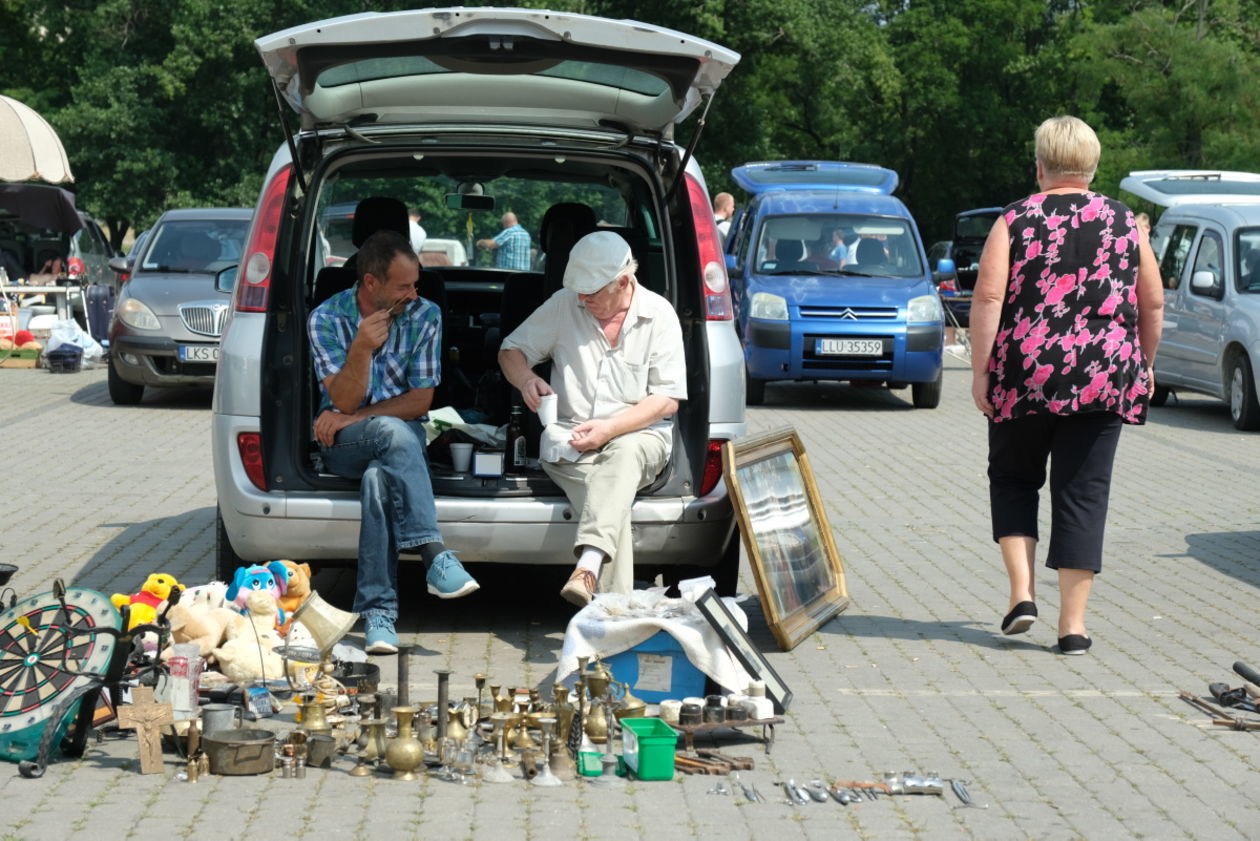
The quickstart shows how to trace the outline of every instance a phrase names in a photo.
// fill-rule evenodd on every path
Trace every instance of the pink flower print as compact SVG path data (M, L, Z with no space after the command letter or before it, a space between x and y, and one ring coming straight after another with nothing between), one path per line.
M1108 296L1098 310L1099 315L1112 315L1121 301L1121 295L1117 292L1113 290Z
M1080 212L1081 221L1092 221L1098 217L1100 212L1104 206L1104 202L1101 196L1095 196Z
M1011 337L1016 340L1022 339L1030 332L1032 325L1031 319L1024 317L1018 321Z
M1068 217L1056 214L1051 215L1046 217L1046 224L1049 229L1058 233L1063 233L1058 230L1063 223L1068 220Z
M1046 302L1052 305L1060 303L1066 295L1076 287L1077 283L1077 277L1073 274L1069 273L1058 277L1054 282L1053 287L1046 293Z
M1107 383L1107 372L1099 372L1094 375L1088 385L1079 393L1079 400L1080 404L1085 405L1094 402L1103 391Z
M1134 355L1135 351L1133 343L1127 341L1122 343L1119 349L1119 357L1121 361L1127 361Z
M1050 412L1056 414L1060 413L1069 403L1069 400L1051 400L1046 403Z
M1053 371L1053 366L1048 364L1043 365L1038 365L1031 376L1026 382L1028 385L1039 389L1049 378Z
M1040 324L1032 329L1029 334L1020 345L1020 350L1023 355L1028 356L1034 356L1044 343L1050 329L1045 324Z
M1035 240L1028 244L1025 254L1025 260L1032 260L1038 257L1042 252L1043 248L1042 244L1039 240Z

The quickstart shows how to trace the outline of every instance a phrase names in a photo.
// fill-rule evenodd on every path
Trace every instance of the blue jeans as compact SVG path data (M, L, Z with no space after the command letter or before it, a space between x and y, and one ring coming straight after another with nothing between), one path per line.
M441 540L427 460L425 432L421 421L408 421L386 416L374 416L346 427L339 432L332 447L320 446L326 468L337 475L360 480L361 520L357 569L357 584L353 610L358 613L377 611L396 621L398 613L397 551Z

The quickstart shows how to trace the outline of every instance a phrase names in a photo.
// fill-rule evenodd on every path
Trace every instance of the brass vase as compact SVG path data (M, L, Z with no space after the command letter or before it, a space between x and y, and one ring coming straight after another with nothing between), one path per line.
M567 744L576 710L573 704L568 700L569 690L562 684L554 684L553 689L554 702L553 706L554 714L557 720L555 743L561 745Z
M385 735L386 721L382 717L361 722L361 726L364 730L364 742L358 753L358 761L356 765L349 773L355 776L369 776L372 772L372 767L384 758L387 743Z
M413 707L394 707L391 711L396 715L398 726L398 735L388 743L385 753L386 762L393 771L394 780L417 780L415 770L423 761L423 747L412 731L412 721L417 710Z
M584 724L584 731L592 743L602 744L608 739L608 717L603 704L593 700L591 707L586 716Z
M632 695L628 683L622 682L618 683L621 688L621 698L620 703L614 714L618 720L626 718L638 718L644 716L646 709L646 702L639 698Z

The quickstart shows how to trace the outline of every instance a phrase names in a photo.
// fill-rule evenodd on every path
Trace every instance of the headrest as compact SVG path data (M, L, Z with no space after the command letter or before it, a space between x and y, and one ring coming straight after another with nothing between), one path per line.
M368 237L380 230L393 230L405 237L409 236L409 220L406 207L403 202L393 198L383 197L370 197L360 201L356 207L353 223L352 242L356 247L361 247Z
M185 233L180 242L180 253L185 261L203 264L208 264L219 258L221 249L219 243L213 238L207 234L198 232Z
M544 253L551 254L569 249L582 237L595 230L597 221L593 209L582 203L565 202L553 205L546 211L541 224L539 234L540 245Z
M777 261L786 262L798 262L803 258L805 251L803 244L798 239L787 239L777 241L775 248L775 257Z
M858 244L856 255L858 263L865 264L871 264L882 263L886 261L886 257L883 246L878 240L867 238L862 238Z

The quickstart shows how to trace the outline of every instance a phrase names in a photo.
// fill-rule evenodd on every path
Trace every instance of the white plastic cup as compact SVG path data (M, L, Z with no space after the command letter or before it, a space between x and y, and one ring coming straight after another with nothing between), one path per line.
M539 419L543 426L557 422L557 408L558 396L554 393L541 396L541 402L538 409L538 413Z
M474 445L471 443L453 443L449 445L453 467L456 472L465 473L470 469L472 454Z

